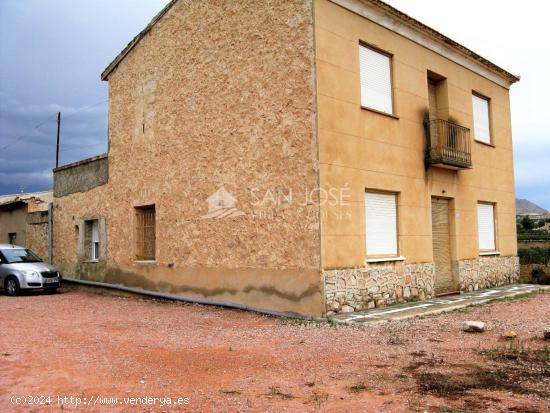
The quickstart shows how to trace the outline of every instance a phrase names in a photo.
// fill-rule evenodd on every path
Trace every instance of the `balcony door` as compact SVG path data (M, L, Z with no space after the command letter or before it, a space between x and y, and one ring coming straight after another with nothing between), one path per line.
M456 286L453 277L451 258L450 231L449 206L449 200L447 199L433 197L431 202L432 216L432 233L433 253L435 268L435 294L438 295L450 293L456 291Z
M438 117L438 113L437 90L437 81L428 78L428 86L429 108L429 116L430 120L437 119Z

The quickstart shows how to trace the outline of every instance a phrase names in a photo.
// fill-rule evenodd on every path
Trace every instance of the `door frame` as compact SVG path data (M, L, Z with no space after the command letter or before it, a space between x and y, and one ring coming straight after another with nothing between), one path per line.
M439 293L436 293L436 280L435 257L433 257L434 271L434 295L439 296L456 294L460 294L460 289L458 277L458 273L456 264L457 260L456 229L455 198L451 197L436 195L430 195L430 226L432 241L432 255L433 253L433 215L432 200L435 199L446 200L448 203L448 216L449 238L449 249L452 284L451 289L447 291L445 290Z

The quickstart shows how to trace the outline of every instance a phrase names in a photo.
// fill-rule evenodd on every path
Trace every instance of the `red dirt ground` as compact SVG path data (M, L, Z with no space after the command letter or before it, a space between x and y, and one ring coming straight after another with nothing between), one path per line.
M10 401L11 396L71 396L90 399L97 396L119 398L114 406L79 406L80 411L228 411L427 412L550 412L550 344L542 339L542 329L550 323L550 293L526 299L501 302L450 314L371 326L351 327L274 318L233 310L124 296L103 290L72 286L55 295L32 294L14 298L0 296L1 331L0 340L0 412L77 410L75 406L65 402L62 407L54 397L50 406L16 405ZM124 397L188 397L188 404L179 406L139 405L132 407L122 402ZM461 332L463 320L484 320L489 330L479 335ZM520 338L513 342L501 341L499 336L508 329L516 330Z

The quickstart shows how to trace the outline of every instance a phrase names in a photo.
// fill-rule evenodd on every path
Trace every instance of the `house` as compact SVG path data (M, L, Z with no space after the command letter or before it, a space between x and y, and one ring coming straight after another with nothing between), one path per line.
M14 194L0 196L0 244L13 244L25 247L31 249L44 259L48 259L48 206L53 200L53 195L52 191L45 191L43 192Z
M509 89L519 78L436 31L379 0L318 0L219 2L193 2L172 0L100 75L109 85L109 152L54 170L54 262L73 277L166 292L201 301L221 302L274 311L316 315L369 308L512 283L518 279L514 180ZM221 194L227 202L217 206L232 209L226 216L215 208Z

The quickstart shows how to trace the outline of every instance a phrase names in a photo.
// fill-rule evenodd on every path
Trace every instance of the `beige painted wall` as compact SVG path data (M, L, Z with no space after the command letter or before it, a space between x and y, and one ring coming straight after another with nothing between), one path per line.
M432 250L430 196L452 197L452 259L478 258L477 201L496 202L497 248L504 256L516 255L515 202L510 111L508 90L413 42L327 0L314 0L321 186L327 191L332 187L348 187L351 202L345 208L322 204L322 265L324 269L359 267L364 266L366 256L365 237L364 193L366 188L398 192L398 223L400 254L406 257L408 262L430 262L433 258ZM448 88L449 114L460 124L473 130L472 107L472 90L491 98L491 113L494 147L472 142L472 169L459 172L433 167L426 172L424 166L424 134L421 117L428 106L427 70L446 77ZM361 109L358 50L361 41L393 54L393 80L395 113L398 119Z
M313 204L255 204L268 191L293 192L297 200L318 184L315 121L312 4L309 0L281 1L248 0L243 2L197 2L179 1L148 33L109 76L109 183L89 191L55 198L55 262L79 276L216 300L224 300L270 309L320 315L323 310L322 286L320 282L319 207ZM152 203L156 205L156 263L135 262L134 206ZM78 224L85 216L103 216L106 224L106 257L103 263L79 263ZM246 214L235 218L201 219L208 211L206 199L222 186L238 200L236 208Z
M26 246L26 235L27 227L26 223L27 215L27 206L25 205L9 211L9 210L0 211L0 244L9 242L9 233L16 233L16 244L22 246Z

